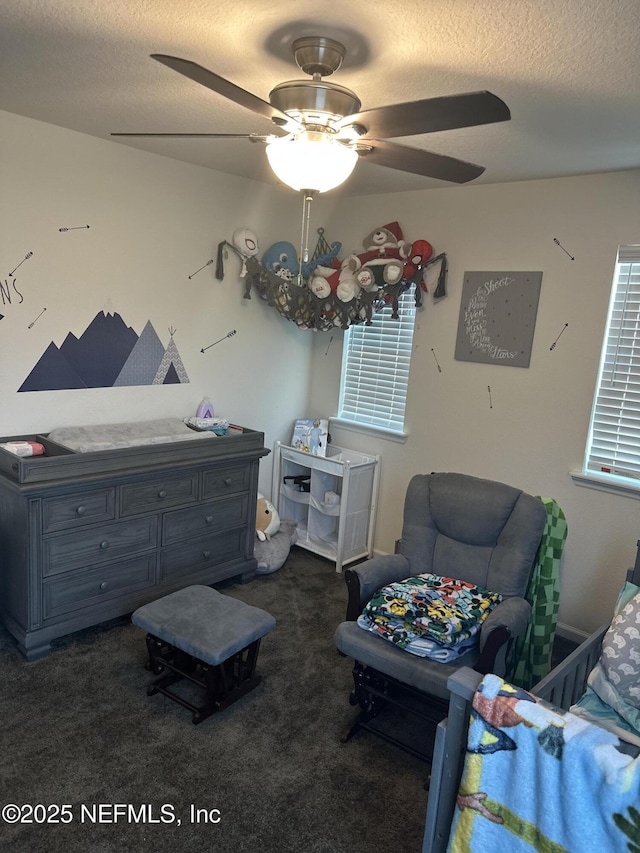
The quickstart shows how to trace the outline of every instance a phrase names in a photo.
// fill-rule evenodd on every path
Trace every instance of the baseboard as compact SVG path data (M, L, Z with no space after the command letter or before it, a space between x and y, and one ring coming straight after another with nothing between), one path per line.
M580 644L591 635L590 634L559 621L558 620L556 628L556 633L560 636L573 642Z
M397 554L400 553L400 548L401 540L399 539L394 542L394 551L392 552L387 551L374 548L373 551L373 556L387 556L391 553Z

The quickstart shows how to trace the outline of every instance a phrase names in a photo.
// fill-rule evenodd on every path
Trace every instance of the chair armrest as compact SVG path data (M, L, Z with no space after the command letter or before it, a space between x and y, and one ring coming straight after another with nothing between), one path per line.
M511 597L502 601L490 614L482 625L480 633L480 657L474 667L478 672L485 673L491 672L504 676L506 671L508 654L513 640L525 631L529 621L531 606L525 599L518 597Z
M371 598L376 591L387 584L402 580L410 576L411 572L407 558L400 554L391 554L374 557L345 571L345 581L347 585L349 596L346 619L348 621L355 621L361 613L364 606Z
M524 632L528 624L532 607L525 599L518 597L509 597L494 608L482 625L480 633L480 651L483 650L492 632L499 627L505 627L509 632L510 637L515 638Z

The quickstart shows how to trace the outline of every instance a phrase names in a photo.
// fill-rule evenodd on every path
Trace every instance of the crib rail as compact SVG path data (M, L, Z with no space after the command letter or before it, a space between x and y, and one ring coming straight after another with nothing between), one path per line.
M450 692L449 711L448 717L437 725L429 789L429 797L422 853L445 853L447 846L452 819L463 766L470 712L474 695L483 675L467 667L462 667L448 679L447 686Z
M570 706L576 703L586 690L588 676L598 659L603 639L610 623L608 622L594 632L563 661L535 685L531 690L535 695L563 709L568 710ZM640 586L640 539L634 567L628 570L626 580Z
M540 698L567 711L583 695L586 689L588 676L598 659L604 635L608 629L610 623L606 623L590 636L563 661L532 688L531 692Z

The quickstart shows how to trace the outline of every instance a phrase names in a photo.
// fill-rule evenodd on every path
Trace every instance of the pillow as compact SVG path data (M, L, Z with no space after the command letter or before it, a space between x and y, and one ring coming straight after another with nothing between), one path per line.
M627 581L619 594L611 624L604 638L600 657L588 679L588 684L599 697L640 733L640 587Z
M639 590L625 603L627 595L623 594L615 615L604 639L601 658L605 672L609 681L614 684L618 692L627 702L640 709L640 588L635 588ZM624 586L634 587L633 583Z
M502 596L466 581L425 573L384 587L377 591L368 603L358 621L360 626L381 636L403 649L419 654L415 649L423 641L428 641L430 647L453 650L456 655L470 647L472 637L476 643L481 625L494 607L502 600Z

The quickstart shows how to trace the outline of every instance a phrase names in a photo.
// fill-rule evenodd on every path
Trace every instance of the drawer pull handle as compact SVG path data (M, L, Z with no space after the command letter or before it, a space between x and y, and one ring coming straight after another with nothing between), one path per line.
M162 490L158 492L158 498L160 499L164 499L167 495L167 494L166 490Z
M232 478L229 477L224 480L224 484L229 487L232 483Z
M81 505L76 508L76 513L79 517L80 516L84 515L86 511L86 507L83 505Z
M105 550L108 549L109 545L109 543L107 540L103 540L100 544L100 546L99 546L101 550Z
M108 582L105 581L100 584L100 589L101 591L105 591L108 587Z
M213 521L213 517L212 515L209 515L205 516L205 521L207 524L211 524Z
M209 559L211 553L209 550L202 552L203 559Z

